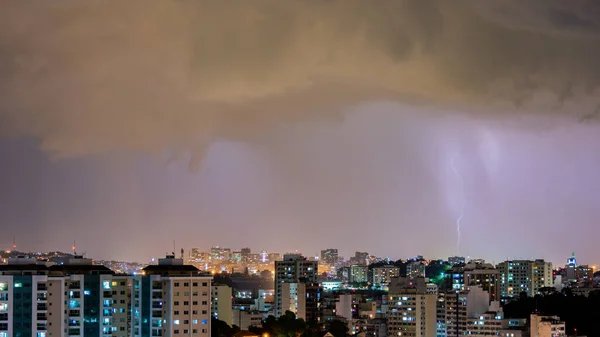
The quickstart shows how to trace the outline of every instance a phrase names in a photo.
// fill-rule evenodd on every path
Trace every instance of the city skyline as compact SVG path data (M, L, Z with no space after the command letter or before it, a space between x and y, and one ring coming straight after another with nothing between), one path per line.
M331 249L339 250L333 247L323 248L316 253L312 253L298 250L292 251L279 251L264 249L255 250L247 245L242 247L232 247L224 245L214 245L208 248L198 247L184 247L176 246L175 250L171 249L148 257L143 260L128 259L116 257L107 259L100 257L92 256L85 251L74 249L69 251L57 249L47 251L37 250L27 251L19 248L14 242L9 248L0 247L0 250L9 253L19 252L29 256L36 257L36 254L45 254L54 252L58 252L64 254L79 255L97 261L106 261L130 263L138 264L142 265L155 263L159 259L172 254L176 257L180 259L183 249L183 256L184 260L193 259L193 251L196 250L200 253L210 255L212 250L216 248L230 250L230 253L242 253L246 249L250 249L251 255L261 255L262 253L273 254L277 254L281 259L285 255L289 254L294 255L299 254L311 260L322 261L321 255L323 251ZM345 254L339 253L339 261L346 263L351 262L355 258L355 254L362 253L367 253L369 257L376 259L375 262L382 262L386 260L392 263L398 261L410 261L416 258L422 258L426 261L446 261L452 263L452 259L459 258L464 258L467 264L470 261L484 261L493 265L496 265L506 261L519 260L528 260L533 261L537 259L541 259L550 262L555 269L564 267L566 265L570 264L573 258L577 258L578 265L588 265L595 270L600 263L593 260L582 259L575 252L565 255L562 260L554 261L550 260L543 256L508 256L500 260L494 260L488 259L484 256L455 255L443 256L425 256L421 254L415 254L408 256L393 256L379 255L374 252L370 252L366 250L355 250ZM233 255L228 258L234 263L234 257ZM246 264L242 261L237 261L237 263ZM274 261L267 260L272 264ZM10 249L17 247L14 251ZM221 260L215 260L216 263ZM228 262L224 260L220 262Z
M177 1L94 3L67 0L62 2L8 1L0 3L0 247L10 247L14 236L24 250L68 249L75 239L80 249L97 258L143 261L170 251L174 239L179 247L209 247L216 243L313 254L333 243L343 254L362 249L381 256L471 256L499 262L514 257L540 257L558 263L575 250L582 261L600 261L595 237L599 237L600 145L600 30L599 5L590 1L531 0L482 3L475 1L381 1L372 6L360 1L298 2L185 2Z

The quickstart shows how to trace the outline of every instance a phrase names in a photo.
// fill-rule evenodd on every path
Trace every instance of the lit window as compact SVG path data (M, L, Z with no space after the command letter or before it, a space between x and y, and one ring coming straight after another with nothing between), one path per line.
M174 324L177 325L181 324L180 323L180 321L178 320L174 320Z
M22 283L15 283L14 286L15 288L19 288L22 287Z

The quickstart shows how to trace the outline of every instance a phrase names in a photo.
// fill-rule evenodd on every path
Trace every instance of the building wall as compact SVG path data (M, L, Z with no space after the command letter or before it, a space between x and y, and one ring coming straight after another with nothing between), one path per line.
M373 274L372 281L373 287L378 288L387 289L390 282L392 278L399 277L400 275L400 268L396 267L392 267L388 266L388 267L373 268Z
M13 335L13 311L14 313L13 304L13 276L0 276L0 337L8 337Z
M368 281L368 267L365 265L352 265L350 268L350 274L349 276L350 282L357 283L363 283Z
M284 293L289 293L289 289L284 290L284 284L289 283L316 283L318 276L318 261L310 261L300 255L290 254L284 256L283 261L275 261L275 276L274 280L275 298L275 316L278 317L282 315L290 307L294 307L293 303L287 303L284 305L282 297ZM286 301L290 301L289 297Z
M114 276L111 281L113 302L113 309L111 327L112 337L128 337L131 333L131 316L129 311L131 304L131 279L126 276Z
M352 297L354 297L350 294L340 294L335 306L336 306L336 315L342 317L343 317L349 320L352 319L352 301L353 303Z
M560 321L558 317L550 316L541 316L533 313L530 317L530 337L562 337L566 336L565 331L565 326L564 322Z
M163 326L163 336L175 336L179 335L194 336L209 336L211 319L210 308L210 302L211 280L209 277L181 276L173 277L161 277L163 284L164 307L163 312L163 319L165 322Z
M213 317L222 321L226 323L231 326L233 324L232 313L232 288L226 285L213 285L212 288L212 297L211 295L212 307L211 312Z
M262 313L255 311L244 311L236 309L233 312L233 324L237 326L242 330L247 330L251 326L256 326L258 327L262 325Z
M497 266L500 273L500 289L501 297L508 298L518 297L521 292L525 292L529 296L533 296L539 293L540 288L552 286L552 263L541 260L529 261L531 260L515 260L502 262Z
M48 311L48 336L62 336L67 334L65 319L65 306L64 301L66 288L65 287L65 281L64 277L52 277L48 279L47 285L48 293L47 297Z
M388 336L411 336L436 337L436 324L437 294L427 294L408 290L410 291L389 294L389 305L387 325L388 327Z

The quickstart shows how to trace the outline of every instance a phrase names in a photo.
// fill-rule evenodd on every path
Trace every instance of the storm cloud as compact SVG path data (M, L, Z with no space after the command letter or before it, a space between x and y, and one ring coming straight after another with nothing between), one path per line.
M199 159L213 140L251 140L268 131L289 123L329 122L344 118L344 110L359 103L384 100L446 108L484 118L532 114L564 115L568 118L591 120L598 104L598 86L600 79L600 5L595 1L433 1L157 1L64 1L46 2L21 0L0 2L0 136L38 138L43 150L56 157L95 154L120 149L157 153L172 151L175 155L190 151Z

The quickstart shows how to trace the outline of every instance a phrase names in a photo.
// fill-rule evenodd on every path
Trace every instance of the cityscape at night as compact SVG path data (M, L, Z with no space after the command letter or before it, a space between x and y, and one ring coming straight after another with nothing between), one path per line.
M444 337L467 336L528 337L600 337L600 72L600 0L101 0L4 0L0 2L0 337Z

